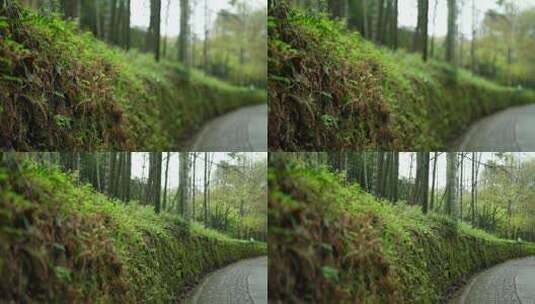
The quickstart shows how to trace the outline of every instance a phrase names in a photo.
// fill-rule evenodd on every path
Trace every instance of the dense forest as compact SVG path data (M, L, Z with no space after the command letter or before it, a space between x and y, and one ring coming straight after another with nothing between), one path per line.
M194 285L207 273L241 259L265 254L267 233L267 212L266 155L242 153L142 153L120 152L96 153L4 153L0 154L0 236L3 241L0 247L0 272L5 279L0 286L1 299L17 302L145 302L166 303L183 300Z
M233 237L248 240L252 238L265 241L267 236L266 201L267 194L266 173L266 160L252 158L245 153L229 153L227 157L222 153L183 152L179 153L163 152L138 153L134 152L82 153L40 153L23 154L39 163L51 166L59 166L63 171L72 173L83 184L88 183L97 191L126 204L133 202L142 206L152 206L156 213L176 213L185 219L201 223L205 226L225 233ZM178 172L175 179L179 184L173 188L169 182L171 179L170 172ZM140 175L132 175L133 166L137 171L141 170ZM132 164L132 156L139 162Z
M441 149L446 147L476 120L508 107L534 102L535 66L531 52L535 41L532 36L534 4L528 1L431 1L427 0L409 1L386 0L298 1L276 0L270 2L268 24L270 127L270 145L275 149L291 151L316 150L326 147L337 149L383 148L397 150Z
M77 20L80 28L89 31L100 40L127 50L132 48L145 52L152 52L156 60L164 59L177 60L186 66L200 69L211 75L224 79L238 85L254 85L260 87L265 86L266 65L261 63L266 61L265 43L265 13L244 1L231 1L232 8L215 12L210 8L210 1L198 1L180 0L180 14L176 14L180 21L180 31L177 37L166 37L163 27L169 27L171 0L147 1L133 1L143 4L142 8L150 11L150 22L147 29L131 25L131 14L132 0L94 1L43 1L21 0L24 4L46 14L57 13L67 20ZM194 9L203 11L205 15L202 25L206 39L201 39L192 29L192 13ZM215 19L211 24L210 17Z
M245 1L216 2L212 0L200 1L135 1L125 0L93 1L5 0L0 3L0 59L2 114L1 142L4 149L29 150L115 149L158 148L184 147L199 128L209 119L240 107L265 103L266 45L265 3Z
M530 153L501 153L427 152L409 153L387 152L331 152L325 153L274 153L270 157L269 190L269 255L272 262L269 271L269 294L271 300L293 299L297 301L326 302L336 299L340 302L386 303L430 303L445 302L475 272L511 258L535 254L535 234L533 216L535 210L533 185L535 160Z
M345 173L348 183L358 183L362 189L377 197L395 203L402 200L410 205L419 206L424 214L431 212L443 213L460 221L469 223L473 226L506 238L535 241L535 222L530 220L535 214L535 207L532 203L535 193L531 187L535 176L535 159L520 153L424 152L411 153L391 152L339 152L335 153L298 153L296 157L313 167L327 166L331 171ZM401 164L406 172L400 173L400 160L406 164Z

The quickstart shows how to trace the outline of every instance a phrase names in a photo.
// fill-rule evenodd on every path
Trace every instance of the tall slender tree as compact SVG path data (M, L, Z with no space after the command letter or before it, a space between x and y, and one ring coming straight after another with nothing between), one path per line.
M436 179L437 167L438 156L438 152L434 152L433 163L432 183L431 189L430 200L430 210L432 211L434 210L435 192Z
M457 182L457 154L454 152L448 152L446 156L447 157L446 180L446 200L444 206L444 210L446 214L452 216L450 217L456 218L457 214L456 188Z
M385 169L385 152L379 151L381 152L377 152L377 172L376 181L375 192L378 197L384 197L384 191Z
M124 25L125 41L125 49L128 50L130 49L131 39L131 31L130 27L131 21L131 0L127 0L125 21Z
M195 216L196 190L196 161L198 156L196 152L192 152L193 156L192 173L192 184L191 188L192 192L192 219L195 220Z
M164 184L163 203L163 210L167 210L167 196L168 178L169 165L170 157L170 152L167 152L166 157L165 175Z
M149 178L147 186L148 190L148 201L154 205L155 210L156 214L161 212L161 202L160 198L161 194L161 178L162 156L162 152L150 152L149 157Z
M189 47L190 27L189 23L190 15L190 8L188 0L180 0L180 32L178 41L178 49L179 53L178 56L180 61L187 67L189 66L189 60L188 55Z
M179 199L180 213L186 220L189 219L189 199L188 195L189 191L189 180L190 182L189 169L190 166L189 161L189 152L180 152L180 167L179 190L180 195Z
M384 22L385 16L384 18L385 8L385 0L379 0L377 1L378 5L378 16L376 26L376 42L382 44L384 43L384 36L385 32L384 27Z
M130 195L131 195L130 191L131 173L131 165L132 167L131 160L131 152L123 152L126 153L125 170L125 174L123 182L124 182L124 201L127 202L130 200Z
M415 186L413 190L413 201L416 203L421 205L423 213L427 213L428 209L428 197L429 175L429 170L430 152L417 152L417 164L416 173Z
M414 50L421 53L424 61L428 60L428 25L429 21L428 17L429 13L429 0L418 0L418 12L417 25L416 30L414 36Z
M148 31L146 37L146 49L154 53L155 60L159 62L160 56L160 39L161 34L160 30L161 18L161 0L151 0L150 13L151 11L150 18L150 22Z
M471 64L470 62L472 72L477 72L476 69L477 65L476 52L476 32L477 20L478 12L475 5L475 0L472 0L472 25L471 23L472 31L472 36L470 50Z
M208 158L209 152L205 152L204 155L204 182L203 193L204 197L203 204L204 214L203 218L205 226L209 225L208 224L208 189L209 185L208 174L208 164L209 166Z
M448 21L446 41L446 61L453 64L455 63L455 57L457 30L457 5L456 0L447 0L448 12Z

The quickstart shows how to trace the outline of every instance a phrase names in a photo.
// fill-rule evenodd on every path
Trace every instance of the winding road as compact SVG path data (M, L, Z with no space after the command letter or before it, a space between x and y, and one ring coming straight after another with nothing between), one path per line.
M195 138L191 151L202 152L218 152L222 151L229 152L263 152L267 151L267 119L268 113L267 104L243 108L217 118L208 123Z
M267 271L268 257L262 257L245 260L230 265L211 274L193 291L191 299L185 303L194 304L211 304L215 303L224 304L260 304L267 303L268 299L267 284L268 276Z
M535 257L529 257L509 261L498 265L476 275L464 289L458 299L451 302L458 304L485 304L489 303L500 304L535 304Z
M455 148L456 151L477 152L486 152L490 151L497 152L522 152L535 151L535 105L527 105L529 106L514 107L485 118L474 124L462 138L456 143L460 143Z

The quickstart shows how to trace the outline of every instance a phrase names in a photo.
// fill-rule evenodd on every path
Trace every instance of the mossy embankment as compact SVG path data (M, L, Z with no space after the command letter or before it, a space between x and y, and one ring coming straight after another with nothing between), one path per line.
M12 163L8 165L0 165L0 276L0 298L4 301L16 303L169 303L179 298L182 293L205 273L240 259L265 254L267 244L242 241L231 239L214 231L184 222L177 216L169 214L156 215L151 207L143 207L133 202L127 204L109 199L101 194L96 193L88 186L75 185L70 177L55 169L27 164L17 165Z
M434 149L443 148L477 119L507 107L535 102L535 92L504 87L478 77L467 71L442 62L432 60L426 63L417 55L383 49L364 39L357 33L348 32L343 25L330 20L325 16L312 14L288 7L284 1L278 1L269 9L268 74L269 124L269 141L272 149L290 151L337 149L374 149L378 148L394 150L413 149Z
M342 178L322 169L306 169L294 163L286 163L275 160L269 168L270 195L269 200L269 295L272 302L279 303L441 303L452 288L477 271L508 259L535 254L535 244L504 240L437 214L423 215L419 208L400 203L382 202L360 189L358 185L347 185Z
M194 69L188 70L176 62L166 61L157 64L150 56L110 47L94 38L88 33L81 32L74 23L66 23L57 17L41 15L33 11L21 8L16 1L0 1L0 148L20 151L53 150L135 150L168 149L179 146L186 135L210 118L242 106L265 102L265 91L248 88L237 87L207 76Z

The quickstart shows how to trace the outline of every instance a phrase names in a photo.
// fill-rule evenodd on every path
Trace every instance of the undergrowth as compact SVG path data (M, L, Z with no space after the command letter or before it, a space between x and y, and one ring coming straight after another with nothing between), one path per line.
M0 276L0 299L9 303L166 303L173 301L205 273L240 259L265 254L267 249L265 243L248 242L231 239L214 231L182 221L180 217L170 214L155 215L153 208L141 206L133 201L127 204L109 199L105 196L96 192L89 186L77 185L72 177L64 174L57 169L25 163L21 165L12 163L7 165L0 165Z
M423 62L417 55L383 49L364 39L357 32L348 32L343 24L332 21L325 15L309 13L288 6L286 1L278 1L270 8L268 22L269 35L268 44L268 88L270 108L269 117L269 141L271 149L289 151L337 149L371 149L378 148L394 150L413 149L434 149L443 148L472 122L481 117L510 106L535 102L535 93L500 86L473 75L469 72L438 61Z
M157 64L149 55L143 55L133 51L127 53L97 40L90 33L82 33L73 22L63 22L58 16L45 16L30 10L21 8L17 1L0 1L0 148L20 151L55 150L89 150L164 149L178 147L186 136L208 119L241 106L265 102L265 92L248 88L236 87L205 75L198 71L185 69L177 62L165 61Z
M476 271L512 258L535 254L534 244L504 240L437 214L424 215L419 208L400 203L396 204L379 200L360 189L358 185L348 185L342 177L329 172L325 168L317 169L303 168L300 164L274 159L269 170L269 285L270 300L275 303L444 303L450 290Z

